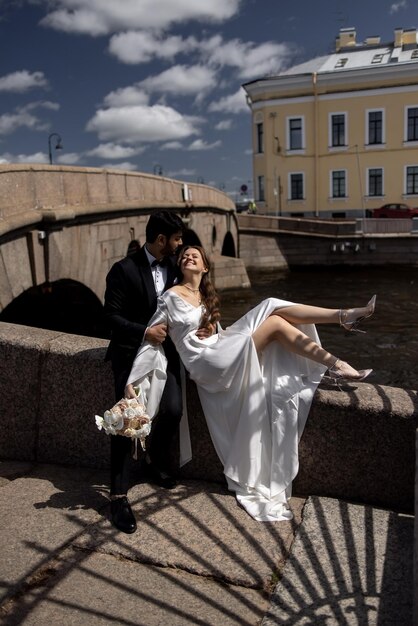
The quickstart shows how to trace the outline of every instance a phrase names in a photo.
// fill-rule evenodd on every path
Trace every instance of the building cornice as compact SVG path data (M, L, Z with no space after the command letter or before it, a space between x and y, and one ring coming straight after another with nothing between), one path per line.
M342 87L346 91L357 91L357 84L363 90L365 85L369 85L370 89L385 88L381 83L389 82L407 85L418 84L418 61L400 64L394 63L378 67L362 67L351 69L342 69L337 71L321 72L313 72L300 74L269 77L246 83L242 86L253 101L259 100L261 96L267 92L271 93L277 92L279 98L281 92L296 95L295 92L307 96L313 94L315 90L317 94L326 91L340 91Z
M394 94L417 92L417 85L411 85L407 86L390 86L378 88L363 89L348 91L343 91L332 93L325 93L317 96L320 101L356 98L367 96L380 96ZM272 106L306 103L314 101L314 94L304 96L295 96L271 98L264 100L259 100L253 103L252 108L253 111L261 110L267 107Z

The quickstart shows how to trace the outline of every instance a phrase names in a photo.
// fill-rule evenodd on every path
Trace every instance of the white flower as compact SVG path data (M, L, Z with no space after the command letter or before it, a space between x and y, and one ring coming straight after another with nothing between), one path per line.
M145 415L145 407L143 404L139 404L139 402L136 411L137 416L140 417L144 415Z
M104 422L109 426L115 427L113 429L120 430L123 426L123 414L119 411L109 410L104 412Z
M138 401L138 396L140 391L138 388L137 397L129 399L125 398L118 401L111 409L104 412L103 417L95 415L96 425L99 430L103 430L109 435L121 435L140 440L141 446L145 451L145 439L150 434L151 428L151 421L149 417L146 413L146 408L144 404Z

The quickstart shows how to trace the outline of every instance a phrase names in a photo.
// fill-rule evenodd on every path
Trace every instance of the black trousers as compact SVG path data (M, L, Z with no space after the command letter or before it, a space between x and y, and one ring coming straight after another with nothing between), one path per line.
M167 371L167 378L158 413L154 418L150 437L151 443L147 450L152 462L161 470L167 469L171 444L176 433L182 414L182 398L180 378L180 369L178 359L174 359L174 363L169 361ZM132 440L127 437L111 435L111 495L127 494L129 488L132 459ZM112 362L115 384L116 402L124 396L124 390L131 368L120 368L118 363Z

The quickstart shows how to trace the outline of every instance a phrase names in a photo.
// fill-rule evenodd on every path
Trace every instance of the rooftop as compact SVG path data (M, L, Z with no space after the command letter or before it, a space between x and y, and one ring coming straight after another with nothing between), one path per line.
M380 66L393 63L418 63L418 49L416 29L396 29L394 41L387 43L381 43L378 36L369 37L362 43L356 43L356 32L354 28L340 29L340 33L336 40L336 51L328 55L317 57L306 62L292 67L279 75L290 75L310 73L315 72L320 73L324 72L349 70L363 67Z

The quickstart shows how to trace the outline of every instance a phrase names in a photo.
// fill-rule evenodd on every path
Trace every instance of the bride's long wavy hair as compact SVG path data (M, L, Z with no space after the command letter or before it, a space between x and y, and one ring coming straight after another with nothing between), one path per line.
M183 277L181 270L181 262L185 252L189 249L196 249L201 255L204 265L208 269L207 273L203 274L200 282L199 289L202 300L206 310L202 317L200 325L201 329L207 327L211 324L215 324L219 321L221 316L220 311L220 302L219 297L210 278L210 261L203 247L196 245L186 245L181 251L178 259L178 263L181 281Z

